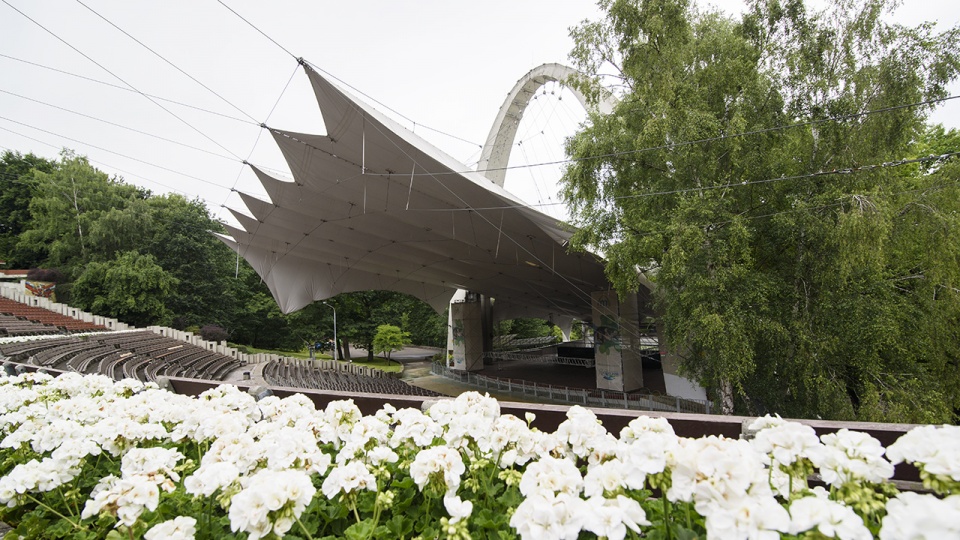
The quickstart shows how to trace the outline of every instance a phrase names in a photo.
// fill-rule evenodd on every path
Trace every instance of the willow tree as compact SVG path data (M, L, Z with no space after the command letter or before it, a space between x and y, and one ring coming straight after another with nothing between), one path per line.
M601 84L622 97L612 114L591 116L566 147L574 160L564 175L565 195L579 229L573 245L599 251L606 257L608 275L621 292L637 289L641 273L654 281L665 344L681 357L683 371L702 382L729 412L773 412L796 417L853 418L894 421L950 421L960 404L957 362L960 280L956 167L949 158L917 165L900 163L933 146L926 130L926 118L958 71L958 28L937 34L931 25L909 28L887 22L894 1L840 0L823 12L810 11L801 0L752 0L744 14L735 18L692 5L686 0L601 0L605 18L574 28L573 62L585 76L574 82L588 95L598 96Z

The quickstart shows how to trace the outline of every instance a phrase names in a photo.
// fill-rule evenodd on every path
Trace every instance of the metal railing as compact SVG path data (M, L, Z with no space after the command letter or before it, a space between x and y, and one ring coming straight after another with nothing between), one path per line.
M674 396L666 396L650 394L639 394L597 389L585 389L557 386L522 380L490 377L471 372L452 370L441 364L433 363L431 370L433 374L440 375L474 387L480 390L492 390L529 398L544 399L563 404L577 404L591 407L614 408L636 410L709 414L719 414L710 401L686 399Z
M595 367L595 360L590 358L565 357L556 355L518 352L488 352L483 354L485 360L492 362L515 361L521 361L537 363L544 363L562 365L569 365L585 367Z

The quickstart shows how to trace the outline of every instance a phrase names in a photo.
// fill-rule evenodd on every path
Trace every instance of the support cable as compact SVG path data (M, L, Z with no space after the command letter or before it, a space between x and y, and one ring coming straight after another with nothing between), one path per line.
M81 79L101 85L129 92L140 93L134 89L78 74L23 59L0 53L0 57L19 62L36 67L72 77ZM150 94L143 94L149 97L161 101L188 108L227 119L248 124L259 125L259 123L188 104L183 102Z
M766 128L693 140L642 148L547 162L476 170L451 171L432 173L418 173L422 175L438 176L466 174L480 172L507 170L558 165L601 159L620 157L660 150L666 150L736 138L740 138L790 129L817 125L829 122L839 122L868 116L873 114L884 113L909 108L931 105L956 99L960 99L960 95L952 95L941 98L936 98L919 102L904 104L843 115Z
M0 0L9 7L71 49L99 67L103 70L135 91L197 133L240 161L240 157L169 109L165 107L158 101L153 99L88 55L84 53L52 31L11 4L6 0Z
M229 189L224 186L208 180L163 166L102 147L47 130L8 118L0 116L0 120L5 120L9 122L33 129L47 134L109 153L179 175L223 189ZM21 136L25 136L11 130L0 127L2 129Z
M242 114L252 121L257 121L253 117L199 80L151 48L135 37L124 30L95 10L87 5L81 0L76 0L76 2L113 27L131 39L175 69L234 109Z
M233 161L237 161L232 157L207 150L175 140L167 138L107 120L70 109L1 89L0 93L9 95L72 114L126 130L169 143L201 152L217 157Z
M294 59L298 59L298 57L292 53L282 45L267 34L251 22L221 0L217 0L219 4L220 4L236 16L267 39Z

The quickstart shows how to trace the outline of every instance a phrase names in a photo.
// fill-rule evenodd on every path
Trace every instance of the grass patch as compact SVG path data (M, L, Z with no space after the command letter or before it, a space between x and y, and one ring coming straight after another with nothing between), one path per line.
M229 344L230 346L238 349L238 350L247 354L272 354L294 358L309 359L310 357L306 349L298 351L273 350L267 349L260 349L248 346L241 345ZM328 360L331 357L327 356Z
M364 366L388 372L402 372L402 365L395 360L391 360L388 365L383 357L374 357L373 362L368 362L366 355L360 359L353 359L352 363L356 365ZM322 357L326 355L321 355Z

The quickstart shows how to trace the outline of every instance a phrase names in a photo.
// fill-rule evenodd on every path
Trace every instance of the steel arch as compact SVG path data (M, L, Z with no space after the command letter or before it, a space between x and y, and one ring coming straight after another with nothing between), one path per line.
M478 166L478 171L500 187L504 185L506 170L521 118L531 99L539 88L551 81L562 82L579 73L575 69L561 64L549 63L534 68L520 79L509 93L500 109L484 144ZM603 92L598 108L600 113L611 113L618 101L610 92ZM576 87L569 87L584 109L588 108L586 97Z

